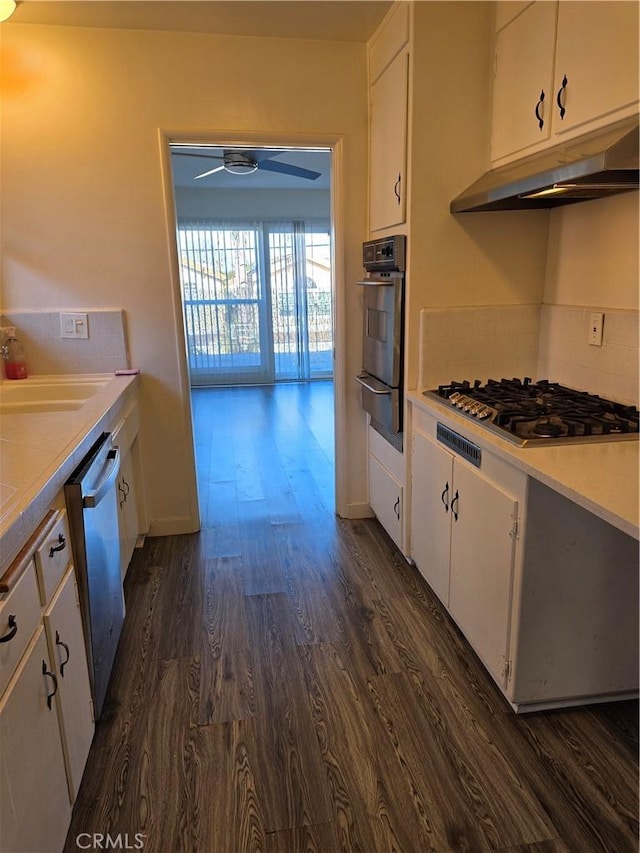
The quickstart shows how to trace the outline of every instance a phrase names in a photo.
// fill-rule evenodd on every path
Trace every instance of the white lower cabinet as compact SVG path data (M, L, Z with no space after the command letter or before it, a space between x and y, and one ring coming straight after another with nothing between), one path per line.
M58 686L56 697L71 802L75 801L94 733L94 722L93 707L82 625L80 607L74 570L71 565L59 589L45 613L45 624L50 655Z
M418 568L440 600L447 608L449 603L450 552L451 534L449 512L453 482L453 459L451 455L443 452L430 440L418 432L414 432L412 444L411 550L411 555Z
M516 500L467 463L419 432L414 430L412 448L411 555L422 574L446 607L492 675L504 686L507 672L512 575L514 564L514 537L518 508Z
M639 586L637 541L532 477L484 443L475 430L444 413L432 414L413 406L411 440L410 555L516 712L524 712L637 696L639 676ZM526 451L532 460L536 449Z
M71 806L77 794L94 733L93 711L82 620L70 547L68 521L61 493L41 523L0 578L0 587L4 592L0 611L0 851L53 853L63 849L71 814Z
M454 464L453 489L451 512L451 560L449 594L449 609L454 619L495 679L506 686L512 579L514 564L514 543L518 506L518 502L496 485L456 460Z
M397 480L375 456L369 455L369 500L371 508L382 525L397 545L402 548L403 487Z
M120 472L117 483L117 493L119 512L120 544L121 552L121 573L123 581L125 576L136 545L139 529L139 523L136 496L134 462L132 452L127 452L121 460Z
M63 848L71 813L62 746L59 731L57 704L52 697L55 685L44 629L39 626L0 703L0 759L2 770L0 781L0 850L24 853L51 853Z

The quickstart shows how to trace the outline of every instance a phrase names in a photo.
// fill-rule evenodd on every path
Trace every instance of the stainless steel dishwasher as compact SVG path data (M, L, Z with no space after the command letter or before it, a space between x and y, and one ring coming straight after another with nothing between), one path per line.
M119 472L120 458L119 448L113 446L110 433L103 433L64 486L81 608L96 720L101 716L110 676L124 619L125 608L120 567L120 547L117 496L115 482Z

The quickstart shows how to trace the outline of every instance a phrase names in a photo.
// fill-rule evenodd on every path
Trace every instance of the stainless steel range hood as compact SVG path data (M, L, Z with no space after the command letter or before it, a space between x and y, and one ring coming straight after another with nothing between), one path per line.
M506 166L490 171L451 202L450 213L548 208L635 190L639 188L639 140L638 123L636 119L612 130L575 141Z

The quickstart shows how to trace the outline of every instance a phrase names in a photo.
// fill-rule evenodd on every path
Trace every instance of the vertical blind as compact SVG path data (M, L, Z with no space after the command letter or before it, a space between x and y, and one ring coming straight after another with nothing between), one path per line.
M330 377L332 373L332 314L329 223L294 221L229 223L203 220L179 222L178 239L181 284L191 379L192 384L230 384Z

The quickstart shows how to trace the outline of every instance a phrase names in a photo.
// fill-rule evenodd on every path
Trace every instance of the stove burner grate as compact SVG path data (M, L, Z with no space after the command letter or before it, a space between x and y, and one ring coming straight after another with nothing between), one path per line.
M489 380L484 385L478 380L453 381L430 393L449 401L469 417L473 417L496 433L504 432L523 445L531 441L560 443L564 440L614 440L618 438L638 438L640 418L637 408L545 380L535 383L529 378Z

